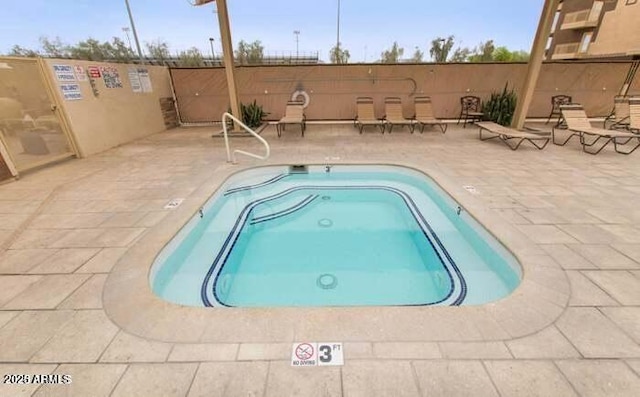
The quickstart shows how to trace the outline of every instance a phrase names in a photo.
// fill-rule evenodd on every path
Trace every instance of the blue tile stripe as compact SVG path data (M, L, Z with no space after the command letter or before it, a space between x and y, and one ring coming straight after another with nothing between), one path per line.
M367 185L347 186L312 186L296 186L270 196L252 201L245 206L239 215L234 225L205 276L201 288L201 297L205 306L214 306L213 301L218 305L229 306L219 299L216 292L216 286L218 278L232 251L253 210L258 206L280 198L300 190L383 190L395 193L401 198L407 207L440 261L448 276L450 283L450 288L446 296L438 301L421 304L411 304L405 306L424 306L445 303L452 305L460 305L465 299L467 292L466 282L462 273L431 226L427 221L409 194L397 188L388 186Z
M224 196L230 195L238 192L257 188L266 186L272 184L281 180L290 174L280 174L265 181L256 184L243 186L230 189L224 192Z
M249 224L253 225L267 221L274 220L293 213L305 207L319 197L319 195L309 195L304 199L300 202L289 208L270 214L258 217L254 217Z

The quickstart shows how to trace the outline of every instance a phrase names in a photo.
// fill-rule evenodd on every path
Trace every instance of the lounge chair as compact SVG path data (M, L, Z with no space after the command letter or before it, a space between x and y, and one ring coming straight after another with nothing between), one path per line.
M560 126L562 124L562 114L560 108L563 105L567 105L572 103L572 97L567 95L556 95L551 97L551 104L552 106L551 111L545 124L548 124L551 119L557 117L556 126Z
M415 97L414 101L415 107L415 113L414 120L420 125L421 129L422 134L426 125L432 126L437 125L441 129L442 133L446 133L447 125L441 121L435 118L432 105L431 98L427 96L423 96L421 97Z
M461 112L459 116L458 123L464 119L463 128L466 128L466 123L473 123L477 121L481 121L485 115L481 110L481 101L479 97L475 96L465 96L460 98L461 106Z
M356 116L354 120L354 127L358 127L361 135L365 126L378 126L383 134L385 127L384 125L384 121L375 117L374 104L372 97L358 97L356 100Z
M591 154L597 154L605 148L610 142L614 143L615 152L627 155L636 150L640 145L640 135L625 131L609 130L598 128L594 128L589 121L587 116L582 106L575 104L561 106L562 116L567 125L567 129L570 133L569 137L565 140L561 142L556 142L556 131L561 130L555 127L551 130L554 144L563 146L574 136L578 136L584 152ZM627 144L635 139L638 142L629 150L622 150ZM597 147L597 150L588 150L587 148ZM601 140L605 141L598 147L597 145ZM587 142L587 138L592 138L591 142ZM622 142L617 141L621 138Z
M286 124L298 124L300 125L302 137L304 137L304 133L306 129L306 118L304 114L304 108L302 102L294 101L289 101L286 106L285 113L284 117L279 120L277 126L276 124L278 138L285 129Z
M528 142L538 149L541 150L545 148L551 138L551 135L542 135L521 131L500 125L493 122L478 122L474 123L479 127L479 139L483 141L493 139L499 139L507 145L511 150L517 150L523 142ZM483 130L493 135L487 137L483 137Z
M389 128L388 130L391 134L394 125L407 126L409 127L411 134L414 130L414 123L412 120L404 118L402 110L402 105L400 97L386 97L385 100L385 114L384 119Z
M635 133L640 134L640 97L632 97L629 101L630 114L629 121L629 129Z
M612 111L605 119L603 123L603 128L616 129L625 129L629 127L629 120L630 112L629 97L619 95L614 97L614 107ZM610 124L607 128L607 123L612 123Z

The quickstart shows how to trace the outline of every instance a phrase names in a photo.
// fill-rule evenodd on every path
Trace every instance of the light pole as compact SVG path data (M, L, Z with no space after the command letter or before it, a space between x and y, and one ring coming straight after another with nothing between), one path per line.
M131 40L129 34L129 33L131 29L128 27L123 27L122 30L123 31L125 32L129 47L130 51L133 52L132 46L131 44Z
M136 45L139 58L141 63L144 63L143 57L138 38L134 22L130 6L128 0L124 0L127 8L128 15L130 20L131 27Z
M296 60L298 59L299 55L299 37L300 31L298 30L296 30L293 32L296 36Z
M210 37L209 40L211 48L212 58L212 63L215 59L214 43L214 38Z

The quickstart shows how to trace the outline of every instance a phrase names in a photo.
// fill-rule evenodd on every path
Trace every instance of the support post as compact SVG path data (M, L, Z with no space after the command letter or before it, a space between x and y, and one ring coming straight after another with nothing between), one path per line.
M235 75L235 71L234 58L228 13L227 0L217 0L218 17L220 29L224 63L232 115L241 120L242 120L242 116L240 113L240 104L238 96ZM238 128L234 125L234 131Z
M512 127L519 129L523 129L525 121L533 96L543 61L546 45L557 9L559 4L559 0L545 0L543 8L532 48L525 80L521 90L512 123Z

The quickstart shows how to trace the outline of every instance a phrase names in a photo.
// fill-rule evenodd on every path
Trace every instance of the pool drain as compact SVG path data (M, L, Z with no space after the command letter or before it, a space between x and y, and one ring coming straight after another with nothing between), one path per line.
M323 274L318 277L317 280L317 286L323 289L334 289L337 285L338 281L336 276L332 274Z
M331 227L333 224L332 219L324 218L318 221L318 225L321 227L326 227L324 228Z
M325 195L321 197L323 201L324 200L330 200L331 198L331 196Z

